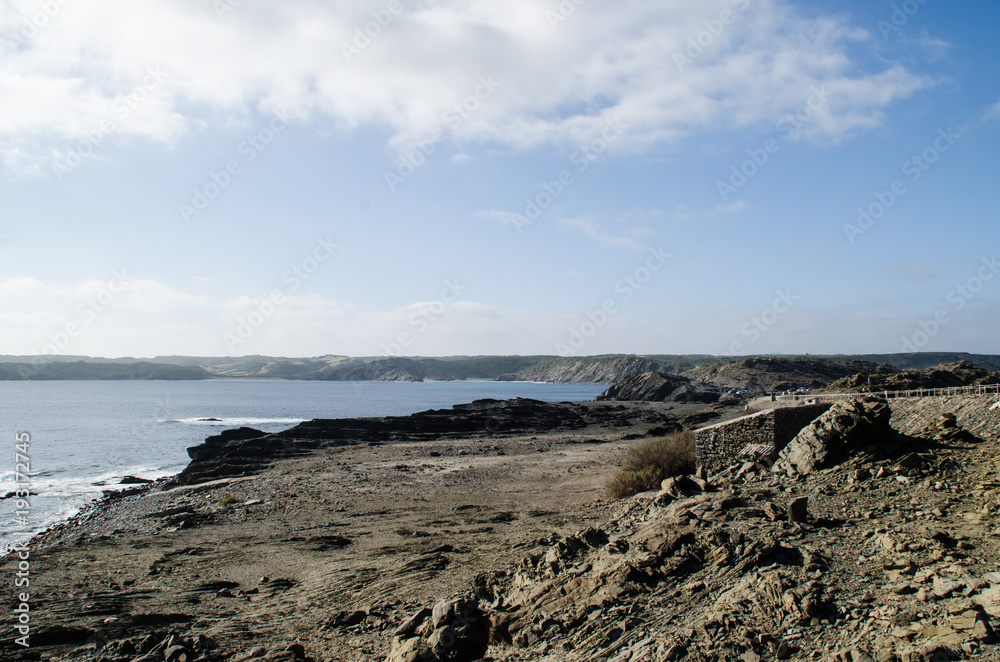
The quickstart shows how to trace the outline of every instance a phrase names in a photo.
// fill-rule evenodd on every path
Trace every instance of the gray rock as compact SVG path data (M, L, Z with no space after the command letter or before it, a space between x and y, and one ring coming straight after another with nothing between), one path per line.
M394 636L403 638L411 636L422 623L427 618L432 615L432 609L422 608L412 615L397 628L394 632Z
M896 438L896 434L889 424L891 412L884 402L852 402L838 402L799 433L780 453L774 467L775 472L783 472L789 475L806 475L816 470L832 466L852 453L865 447Z
M671 646L663 656L663 660L666 662L670 662L682 659L688 653L685 647L679 644L676 644Z
M772 521L777 521L783 518L784 512L777 505L772 502L766 502L762 509L765 515Z
M805 522L808 518L808 497L799 497L790 502L788 506L788 512L789 520L793 522Z
M441 627L451 620L454 614L455 606L460 601L456 598L440 600L432 609L432 623L435 630Z
M186 662L188 658L188 652L185 646L179 645L175 645L168 648L164 651L164 659L168 662Z

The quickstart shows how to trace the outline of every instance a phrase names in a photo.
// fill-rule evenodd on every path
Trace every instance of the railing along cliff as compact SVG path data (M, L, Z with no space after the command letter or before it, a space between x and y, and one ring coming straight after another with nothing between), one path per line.
M1000 394L1000 383L991 385L979 385L959 387L935 388L925 388L906 390L887 390L853 393L799 393L783 395L766 396L755 400L750 406L774 404L785 404L790 403L799 404L809 402L819 403L826 402L832 402L870 397L881 397L887 399L914 397L952 396L961 395L981 395Z

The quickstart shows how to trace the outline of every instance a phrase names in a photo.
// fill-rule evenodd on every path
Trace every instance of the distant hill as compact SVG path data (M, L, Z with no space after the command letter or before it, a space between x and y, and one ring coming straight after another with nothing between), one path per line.
M0 363L0 381L55 380L201 380L214 378L212 374L202 368L139 362L126 364L106 363L91 363L79 361L73 362L41 363L37 364L25 363Z
M516 357L477 357L457 359L419 359L397 358L377 360L360 365L348 364L330 367L308 378L335 381L445 381L468 380L551 382L560 383L611 383L627 376L661 368L660 364L640 357L602 357L568 358L544 356Z
M264 379L350 381L458 381L469 380L612 384L631 375L653 372L669 376L682 376L726 390L730 389L769 392L801 388L819 388L859 373L884 375L904 371L922 370L945 363L961 362L989 371L1000 371L1000 356L959 353L922 353L843 356L791 356L725 357L706 355L611 355L584 357L532 356L378 357L353 357L334 355L306 358L254 356L234 357L205 357L161 356L143 359L127 357L113 359L76 356L0 356L0 380L107 379Z

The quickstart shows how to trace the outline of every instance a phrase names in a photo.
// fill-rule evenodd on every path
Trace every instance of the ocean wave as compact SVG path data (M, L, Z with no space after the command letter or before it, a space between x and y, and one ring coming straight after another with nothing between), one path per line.
M41 479L32 479L30 488L32 495L29 499L32 517L29 530L32 535L39 533L78 514L87 504L99 498L107 491L122 491L136 486L119 484L122 477L131 476L152 480L173 476L184 468L181 464L175 467L154 467L146 465L132 465L89 476L64 476ZM25 528L17 525L13 516L15 500L7 500L0 503L0 542L7 542L26 533ZM0 496L14 490L13 476L10 472L0 475Z
M155 467L140 465L133 465L126 467L121 467L95 475L83 476L54 476L50 473L47 477L31 476L30 489L40 497L62 499L80 496L91 498L98 496L104 491L118 491L135 485L119 485L120 480L128 475L144 479L155 480L175 475L183 469L183 464L172 467ZM0 496L15 490L14 475L11 471L0 475Z
M157 423L177 423L186 425L209 426L219 426L232 427L262 425L295 425L304 422L309 419L295 418L224 418L209 416L204 417L195 417L179 419L174 419L158 420Z

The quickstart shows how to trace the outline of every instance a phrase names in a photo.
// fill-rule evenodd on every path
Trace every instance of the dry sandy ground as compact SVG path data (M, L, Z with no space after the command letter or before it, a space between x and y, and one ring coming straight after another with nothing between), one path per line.
M109 503L60 536L61 542L33 552L33 648L27 652L2 643L0 659L133 659L100 652L101 641L174 633L208 636L233 653L298 640L315 660L370 660L384 657L390 631L419 607L468 589L479 572L504 567L553 539L605 521L612 507L602 499L602 486L645 428L591 428L573 432L441 442L398 443L328 450L307 458L280 462L257 477L131 496ZM363 624L342 625L356 609L369 613ZM11 572L9 559L1 572Z

